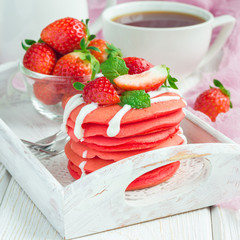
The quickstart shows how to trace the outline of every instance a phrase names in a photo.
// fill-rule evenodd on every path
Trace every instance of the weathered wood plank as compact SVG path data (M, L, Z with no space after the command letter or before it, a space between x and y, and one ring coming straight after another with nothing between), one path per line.
M212 221L212 225L214 240L236 240L240 239L240 210L229 209L227 208L223 208L216 206L211 208Z
M109 240L113 239L118 240L134 239L142 240L146 240L150 239L155 240L163 239L166 240L175 239L182 240L180 239L189 240L211 240L212 233L211 228L211 221L210 212L208 208L195 211L166 218L156 220L110 231L77 239L88 240ZM11 179L0 209L0 239L34 239L32 240L41 239L61 240L62 238L54 229L24 192L14 179Z

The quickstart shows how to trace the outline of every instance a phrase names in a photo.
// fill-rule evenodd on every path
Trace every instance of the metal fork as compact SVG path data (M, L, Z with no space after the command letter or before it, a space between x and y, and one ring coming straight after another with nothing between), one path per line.
M60 130L61 131L59 131L52 135L42 139L36 142L32 142L24 139L21 139L22 142L29 147L36 147L34 148L38 147L42 148L43 147L47 147L53 144L54 144L55 141L57 141L67 138L67 134L64 132Z
M67 142L68 142L69 138L70 137L66 137L60 140L55 141L52 144L45 147L39 147L38 145L34 146L35 145L28 146L28 148L37 158L41 160L42 159L48 159L52 157L56 156L64 152L64 147Z

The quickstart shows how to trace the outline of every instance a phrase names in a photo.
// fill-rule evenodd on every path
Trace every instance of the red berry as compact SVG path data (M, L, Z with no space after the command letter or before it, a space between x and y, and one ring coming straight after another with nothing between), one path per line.
M100 51L100 52L93 50L90 49L91 54L101 63L107 60L108 54L106 51L106 49L108 49L106 44L107 42L101 39L95 39L91 41L90 42L88 46L89 47L97 47Z
M83 98L86 103L88 103L95 102L100 104L101 105L115 104L120 102L120 99L116 91L110 81L105 77L100 77L96 79L92 81L91 81L84 87L83 92Z
M82 52L73 52L68 54L67 54L60 58L57 62L54 68L53 75L62 76L71 76L75 77L79 76L83 77L84 76L91 75L91 65L89 61L87 60L82 60L81 57Z
M200 94L196 100L194 105L194 109L202 112L208 116L211 120L211 121L215 122L217 117L219 113L224 113L228 111L231 106L230 97L229 91L227 91L222 85L222 88L211 88L207 90Z
M68 54L67 54L60 58L57 62L54 69L53 74L53 75L62 76L67 76L66 81L60 82L56 84L55 83L56 92L61 93L66 93L71 90L74 90L72 84L77 81L85 83L90 79L92 71L90 62L87 60L82 60L80 56L84 53L78 52L73 52Z
M38 81L33 84L33 91L36 98L43 103L47 105L54 105L60 102L62 98L62 94L58 94L52 90L52 86L48 83L44 83Z
M41 39L58 52L62 54L66 54L73 51L75 49L79 49L80 47L80 43L81 39L86 37L86 27L84 23L76 19L69 17L65 17L67 18L60 19L50 24L42 30L41 35Z
M36 43L32 45L31 45L24 55L23 62L24 67L32 71L40 73L49 75L52 74L54 66L55 66L57 58L55 53L53 49L46 44L44 43Z
M146 60L142 58L132 57L127 57L122 59L125 61L126 65L129 69L128 75L129 74L138 74L148 70L154 66L154 65L149 62Z

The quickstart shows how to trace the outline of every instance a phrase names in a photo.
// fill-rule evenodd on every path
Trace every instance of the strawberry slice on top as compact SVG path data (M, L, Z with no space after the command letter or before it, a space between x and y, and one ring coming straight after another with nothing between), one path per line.
M127 90L141 90L150 91L156 89L162 85L166 80L169 74L167 68L163 65L158 65L148 70L138 74L127 74L119 76L112 81L116 84L116 85L122 89Z

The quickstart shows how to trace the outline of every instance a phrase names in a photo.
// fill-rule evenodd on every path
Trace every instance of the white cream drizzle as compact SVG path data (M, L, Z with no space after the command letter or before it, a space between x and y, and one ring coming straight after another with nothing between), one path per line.
M165 101L176 100L180 100L180 97L178 96L161 96L151 99L151 103L164 102Z
M108 124L109 124L107 131L108 138L109 137L113 137L117 135L120 131L120 124L121 120L126 113L130 110L131 110L131 106L126 104L126 105L123 106L115 115L109 122Z
M95 110L98 106L98 104L93 102L94 103L88 104L83 107L82 108L77 117L75 122L74 133L76 137L76 138L81 139L83 137L84 133L84 129L82 128L82 124L86 116L91 112Z
M160 87L160 88L154 91L151 91L147 93L150 95L151 99L152 98L161 94L168 93L170 92L178 94L180 96L182 96L179 90L178 90L171 88Z
M86 166L87 161L84 161L80 163L79 166L80 169L82 173L81 176L81 178L85 176L86 174L84 168L85 164Z
M87 156L87 152L89 151L85 150L82 154L82 158L86 158Z
M180 126L179 128L179 132L181 133L177 133L179 134L177 135L183 139L183 144L187 144L187 139L183 133L183 130Z
M64 131L68 130L66 128L67 121L72 111L77 107L83 103L84 103L84 101L82 97L81 98L81 94L78 94L74 95L74 96L70 98L65 107L64 113L63 116L63 122L61 126L61 130Z

